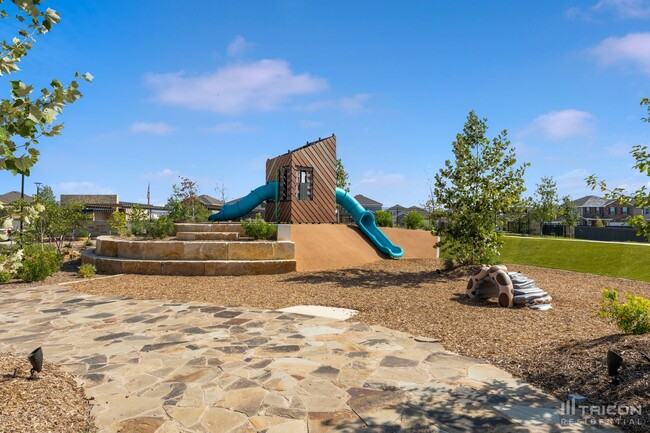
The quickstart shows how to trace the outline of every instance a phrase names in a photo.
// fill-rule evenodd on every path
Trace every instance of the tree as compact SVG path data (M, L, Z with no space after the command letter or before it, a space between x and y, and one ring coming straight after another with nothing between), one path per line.
M172 196L168 198L167 206L170 210L170 217L176 222L187 222L206 221L208 217L208 209L202 205L198 197L198 187L197 183L188 178L180 177L181 181L179 186L175 184L172 187L173 191Z
M88 73L84 74L74 73L74 79L66 86L56 79L52 80L49 87L42 88L38 97L32 98L34 87L19 80L8 81L11 87L9 99L0 99L0 171L8 170L14 174L29 175L32 167L38 160L39 152L37 148L42 137L51 137L59 135L63 128L63 123L55 123L56 117L61 114L66 106L73 103L82 97L77 79L82 78L90 82L94 78ZM60 19L56 11L47 7L45 11L40 5L40 0L11 0L16 10L8 12L4 7L8 2L0 0L0 20L8 20L11 16L18 22L4 26L17 31L10 41L4 39L0 43L0 76L9 75L19 70L18 64L32 48L37 38L49 32ZM32 206L8 209L8 217L0 218L0 224L11 226L13 219L36 218L43 205L36 204ZM7 255L0 254L0 273L11 276L17 271L22 255L22 249ZM5 208L0 202L0 209Z
M458 264L467 264L486 263L495 259L503 242L497 229L504 216L520 202L524 187L523 176L528 163L516 167L515 149L511 147L505 130L490 141L486 136L487 128L487 119L479 119L474 112L470 110L462 133L457 134L453 147L454 161L447 160L444 167L435 174L434 194L436 201L443 206L447 212L447 224L438 228L437 234L442 237L437 245Z
M405 224L407 229L418 229L422 224L424 218L417 212L413 210L408 213L405 218Z
M579 221L579 217L577 207L573 202L569 196L564 196L560 205L559 214L562 218L562 224L567 227L575 227Z
M345 169L341 159L339 158L336 162L336 186L342 189L346 192L350 193L350 187L351 185L349 181L349 176Z
M34 202L43 205L43 210L33 224L32 227L34 234L43 245L45 239L52 230L52 224L58 210L59 205L54 195L52 188L47 185L42 185L34 199Z
M148 221L148 215L146 210L140 205L136 203L133 207L129 216L131 231L132 235L141 235L145 234Z
M393 225L392 215L388 212L383 210L380 210L374 213L376 224L380 227L392 227Z
M223 179L220 179L219 183L216 184L215 190L218 196L218 197L222 202L222 204L225 204L228 197L227 194L228 189L226 187L225 183Z
M10 81L11 89L10 98L0 100L0 170L9 170L15 174L29 175L31 168L38 158L39 152L36 147L41 137L52 137L60 134L63 127L63 123L55 123L56 117L63 112L66 105L73 103L82 97L76 79L83 78L90 82L93 77L88 73L81 75L75 72L75 79L66 86L57 80L52 80L49 88L43 88L37 98L31 99L34 87L19 80ZM38 0L12 0L17 10L14 16L19 23L17 34L9 43L4 39L0 53L0 76L8 75L19 70L18 64L31 48L37 37L49 32L60 19L56 11L48 8L43 12ZM8 19L10 15L3 8L0 12L0 19ZM5 5L4 0L0 0L0 5Z
M606 198L614 199L624 205L632 205L637 208L643 209L650 208L650 192L646 184L633 192L629 193L622 188L609 189L605 181L597 179L596 175L592 175L587 178L587 184L593 189L598 188L605 193ZM650 177L650 153L647 146L639 145L635 145L630 152L636 163L633 168ZM643 215L635 215L628 218L627 222L637 230L637 234L650 240L650 220L645 220ZM650 122L650 99L644 97L639 104L647 109L648 116L640 118L644 122Z
M345 169L341 159L340 158L336 160L336 186L342 189L349 194L351 185L348 180L349 176ZM337 204L337 222L340 222L341 206Z
M535 193L535 199L533 203L533 208L534 218L540 222L540 232L543 233L543 227L545 223L549 223L555 219L558 213L559 205L557 191L557 185L553 178L545 176L541 178L541 182L537 186Z

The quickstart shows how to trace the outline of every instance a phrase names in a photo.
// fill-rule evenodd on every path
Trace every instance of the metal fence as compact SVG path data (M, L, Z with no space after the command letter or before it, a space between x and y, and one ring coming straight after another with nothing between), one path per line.
M600 227L578 226L575 229L575 238L578 239L605 241L630 242L648 242L647 238L637 236L635 228L625 227Z

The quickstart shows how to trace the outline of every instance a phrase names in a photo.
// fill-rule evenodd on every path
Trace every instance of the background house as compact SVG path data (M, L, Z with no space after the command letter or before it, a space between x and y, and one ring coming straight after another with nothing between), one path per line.
M120 202L118 195L107 194L89 195L68 195L64 194L60 196L60 202L62 206L74 203L78 203L84 205L84 212L91 213L91 220L86 223L87 230L94 236L109 234L110 230L109 221L113 212L117 211L125 213L128 221L131 211L135 206L139 206L149 213L151 219L156 219L160 216L169 213L165 207L131 202Z
M628 218L633 215L642 215L647 216L650 220L650 209L635 208L632 204L622 204L618 201L591 195L572 201L576 206L580 220L579 225L593 226L599 218L605 226L626 226Z
M21 193L16 191L11 191L4 194L0 195L0 203L7 204L11 204L21 199ZM20 224L20 220L13 220L13 230L15 231L19 230ZM31 203L33 200L32 196L25 194L23 196L23 200L28 203Z
M208 209L210 214L214 214L219 212L222 209L224 202L208 195L199 195L198 198L201 204Z

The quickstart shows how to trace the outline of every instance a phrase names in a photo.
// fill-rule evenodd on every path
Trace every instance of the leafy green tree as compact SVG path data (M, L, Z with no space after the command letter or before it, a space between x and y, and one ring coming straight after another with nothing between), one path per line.
M10 80L10 98L0 100L0 170L9 170L13 173L29 175L31 168L38 158L39 152L36 147L42 137L52 137L60 134L64 123L55 123L56 117L63 112L66 105L73 103L82 97L77 79L82 78L92 82L92 75L75 73L75 79L65 86L59 80L52 80L49 87L41 90L37 98L31 97L35 87L18 80ZM39 0L12 0L16 10L11 13L18 22L17 34L10 41L2 40L0 51L0 76L6 76L19 70L18 63L32 48L38 37L49 32L60 19L56 11L49 8L43 11ZM7 20L11 15L3 7L0 11L0 19ZM5 0L0 0L1 7L6 4Z
M559 209L559 201L557 191L557 185L553 178L545 176L541 178L541 182L536 185L535 198L533 202L533 208L534 218L540 222L540 233L542 233L544 224L552 222L557 217Z
M93 78L90 73L83 74L75 73L72 81L66 85L55 79L51 81L49 87L42 88L36 97L32 96L34 86L18 80L9 80L10 89L9 98L0 100L0 171L7 170L14 174L29 175L32 167L38 160L39 152L37 148L42 137L51 137L59 135L63 128L63 123L56 123L56 117L61 114L66 106L73 103L82 97L77 79L82 78L90 82ZM60 20L58 13L50 8L43 10L39 0L14 0L7 2L0 0L0 20L4 21L5 27L15 34L10 39L0 40L0 76L7 76L21 69L18 65L23 57L27 55L39 37L49 32ZM37 205L10 209L7 216L0 218L0 224L11 226L13 220L17 219L36 218L42 205ZM23 257L23 253L20 249L8 255L0 253L0 271L6 274L15 274L19 268L18 263ZM13 18L15 23L6 22ZM5 206L0 203L0 210Z
M621 188L609 189L605 181L597 179L596 175L592 175L587 178L587 184L593 189L598 188L605 193L606 198L610 198L616 200L624 205L632 205L637 208L643 209L650 208L650 192L647 185L644 185L636 191L630 193ZM650 177L650 153L647 146L639 145L635 145L630 152L636 163L633 167L642 174L645 174ZM637 234L650 240L650 220L645 220L643 215L635 215L628 218L627 222L637 230ZM650 122L650 99L644 97L639 104L647 109L648 116L640 118L644 122Z
M128 231L126 214L116 209L111 215L111 219L107 222L111 228L111 233L118 236L125 236Z
M51 187L47 185L43 185L35 197L34 202L43 205L43 210L33 224L31 228L35 237L43 244L45 239L52 231L52 225L58 211L59 204L58 203Z
M340 158L336 160L336 186L342 189L348 193L350 192L350 188L351 184L348 180L349 178L347 171L345 169L341 159ZM340 216L342 207L337 204L337 222L340 222Z
M569 196L564 196L560 205L559 214L562 218L562 225L569 227L576 227L579 221L579 217L577 207L573 202Z
M388 211L380 210L374 213L376 224L380 227L393 227L393 223L392 216Z
M172 187L173 191L172 196L168 198L167 207L170 211L170 216L174 222L193 222L206 221L209 215L208 209L202 205L198 197L198 184L190 179L184 177L180 177L181 181L179 185L174 184Z
M470 110L462 133L457 134L453 147L454 161L445 160L445 167L435 174L434 195L438 203L445 207L447 223L438 228L437 233L442 239L437 245L458 264L468 264L487 263L495 259L503 242L497 230L505 215L518 205L522 200L521 195L525 191L523 177L527 163L515 168L517 161L505 130L490 141L486 136L487 128L487 119L479 119L474 112Z
M145 234L148 222L148 214L146 210L140 205L136 204L131 210L129 217L131 226L131 233L135 235L141 235Z
M336 162L336 186L340 188L349 193L351 184L349 181L349 176L343 165L342 161L339 157Z
M414 211L411 211L406 215L405 220L405 224L407 229L416 229L420 228L423 222L424 218L418 212Z

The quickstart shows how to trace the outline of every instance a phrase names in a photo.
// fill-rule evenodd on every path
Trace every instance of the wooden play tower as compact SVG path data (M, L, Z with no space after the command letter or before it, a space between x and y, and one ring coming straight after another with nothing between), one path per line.
M266 161L266 183L276 181L279 185L277 202L269 201L266 207L265 220L283 223L336 223L336 200L335 196L336 182L336 135L329 137L315 141Z

